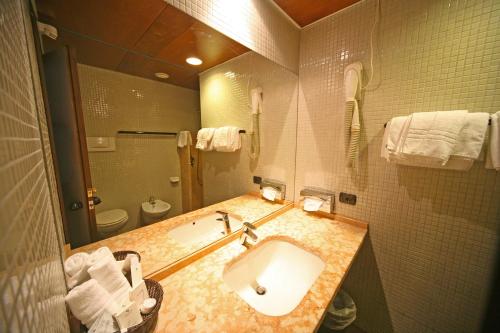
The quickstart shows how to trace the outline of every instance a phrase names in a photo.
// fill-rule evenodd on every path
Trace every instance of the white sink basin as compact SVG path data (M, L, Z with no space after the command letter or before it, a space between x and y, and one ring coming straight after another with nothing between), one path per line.
M171 205L168 203L158 199L157 199L152 202L142 202L141 206L143 213L150 217L161 217L165 215L171 209Z
M222 215L214 213L180 225L172 229L168 233L168 235L184 245L191 245L195 243L206 243L207 241L217 239L225 236L224 222L216 220ZM229 219L232 232L236 231L241 228L242 224L241 220L229 214Z
M281 316L287 314L297 307L325 266L325 262L317 256L285 240L277 239L270 239L247 251L250 251L234 263L230 263L223 273L223 278L226 284L251 306L256 310L266 315L273 316ZM257 294L257 289L262 292L258 286L265 287L265 293L261 295Z

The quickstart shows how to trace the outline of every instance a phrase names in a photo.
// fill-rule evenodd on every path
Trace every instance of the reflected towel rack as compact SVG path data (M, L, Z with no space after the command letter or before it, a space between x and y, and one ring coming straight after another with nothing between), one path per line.
M141 131L123 130L118 130L117 133L120 134L142 135L162 135L171 136L175 136L179 133L173 132L167 132L147 131ZM246 132L246 130L239 130L240 135L241 134L245 134Z
M491 117L488 121L488 125L491 125ZM388 122L384 123L383 127L386 128L387 124L387 123Z
M175 136L178 134L175 132L166 132L146 131L141 131L123 130L118 130L117 134L123 134L142 135L160 135L171 136Z

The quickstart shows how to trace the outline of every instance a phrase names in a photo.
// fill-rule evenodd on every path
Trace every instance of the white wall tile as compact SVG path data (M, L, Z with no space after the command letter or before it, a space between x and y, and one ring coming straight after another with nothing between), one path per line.
M487 296L500 227L500 176L477 161L469 172L444 171L391 165L379 156L384 123L392 117L422 111L465 109L475 112L495 112L500 110L500 90L498 86L500 47L500 2L491 0L457 1L419 1L383 0L380 27L376 30L373 80L364 92L361 107L362 132L360 170L356 173L345 167L343 129L344 94L343 89L343 70L350 62L361 61L365 69L365 79L370 75L370 31L375 18L376 0L365 0L304 29L301 35L296 193L305 186L319 186L338 192L354 193L359 197L356 207L337 202L336 211L341 214L370 222L370 238L352 269L345 285L355 298L359 308L358 325L368 332L386 332L391 328L396 332L471 332L478 331ZM384 317L383 307L390 318Z

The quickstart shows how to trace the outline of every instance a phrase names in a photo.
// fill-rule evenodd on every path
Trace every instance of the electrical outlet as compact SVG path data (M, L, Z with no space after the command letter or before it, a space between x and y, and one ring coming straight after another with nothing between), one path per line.
M262 177L258 176L253 176L253 183L256 184L261 184L262 180Z
M352 205L355 205L356 203L357 198L356 195L343 192L340 192L339 196L339 200L340 202Z

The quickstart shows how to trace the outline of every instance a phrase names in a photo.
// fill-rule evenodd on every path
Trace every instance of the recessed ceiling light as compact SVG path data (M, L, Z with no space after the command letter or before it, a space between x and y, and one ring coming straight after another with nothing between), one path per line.
M162 72L157 72L156 74L155 72L155 76L158 78L163 79L167 79L169 78L169 74Z
M186 62L191 65L196 65L194 66L200 65L202 64L202 60L198 58L194 57L190 57L186 59Z

